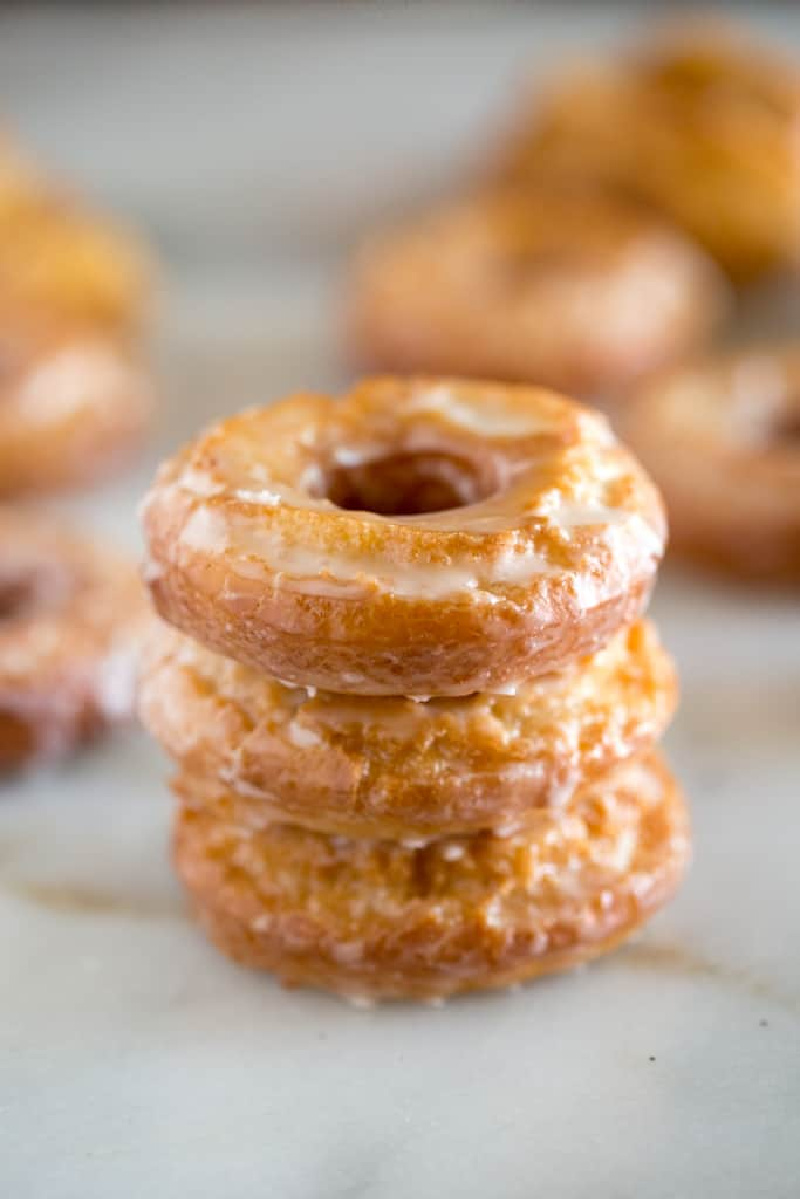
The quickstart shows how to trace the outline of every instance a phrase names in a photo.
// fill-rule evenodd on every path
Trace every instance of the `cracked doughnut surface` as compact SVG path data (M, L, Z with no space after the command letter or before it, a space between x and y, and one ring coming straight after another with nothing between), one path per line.
M401 697L348 696L289 687L211 652L161 623L149 636L139 688L139 707L142 720L198 791L212 796L228 789L251 801L258 815L350 836L409 838L521 825L541 810L564 811L577 785L608 773L615 765L649 748L664 730L676 703L675 670L651 626L641 623L619 633L600 652L567 665L562 672L529 680L509 695L483 694L418 703Z
M689 855L688 817L677 785L656 755L621 767L601 783L586 785L558 818L543 814L534 827L505 838L486 833L437 839L422 845L334 837L269 820L253 802L229 796L214 803L194 795L188 779L175 784L181 801L175 828L174 858L201 925L221 950L244 965L274 971L285 984L321 987L355 998L430 998L509 983L572 967L607 950L634 932L676 889Z

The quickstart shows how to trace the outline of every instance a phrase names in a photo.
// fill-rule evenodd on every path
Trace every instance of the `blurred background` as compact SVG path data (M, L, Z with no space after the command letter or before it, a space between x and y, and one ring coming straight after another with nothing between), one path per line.
M448 183L454 171L472 164L513 103L515 89L530 76L551 74L555 63L611 48L639 28L694 9L672 3L403 3L365 2L280 4L198 3L16 4L0 7L0 84L5 117L40 157L104 203L139 222L150 232L169 263L179 268L209 264L228 268L340 249L369 223ZM800 15L794 3L703 5L700 11L728 16L787 49L800 51Z
M551 75L553 66L610 48L647 25L693 10L677 4L536 3L190 3L12 4L0 6L0 98L4 120L34 158L99 204L138 226L151 241L162 263L166 302L160 313L177 337L195 329L201 349L212 338L232 338L254 354L249 335L258 330L261 356L273 341L306 355L304 325L333 336L333 274L363 230L420 203L479 162L495 132L505 124L525 81ZM800 50L800 14L795 4L704 5L702 11L729 17L788 50ZM317 352L306 360L303 382L323 382Z

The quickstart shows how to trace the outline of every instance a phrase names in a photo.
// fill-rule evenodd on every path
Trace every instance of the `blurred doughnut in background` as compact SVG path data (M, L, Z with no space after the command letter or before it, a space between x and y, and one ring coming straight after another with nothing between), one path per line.
M28 766L60 758L108 730L114 723L132 718L138 644L147 613L143 591L134 564L47 518L4 507L0 509L0 759L0 775Z
M609 195L558 188L545 184L535 189L508 189L451 202L404 228L366 244L353 272L350 334L355 356L369 366L387 370L462 375L508 381L535 382L589 399L617 395L635 380L681 358L708 339L727 308L727 293L723 278L707 255L682 233L624 201Z
M121 339L96 326L53 321L50 315L15 306L5 307L0 293L0 498L37 495L85 487L116 472L141 446L153 408L152 388L141 357L128 338Z
M694 22L661 31L615 56L552 77L549 89L527 103L517 118L517 126L496 158L493 172L502 179L539 187L542 179L557 178L638 198L694 236L735 280L747 283L783 266L797 267L800 253L800 69L773 49L757 45L744 33L718 22Z
M348 345L355 360L372 368L436 373L543 384L604 406L665 490L676 550L695 561L758 579L798 579L800 447L796 433L797 351L791 349L800 302L800 66L717 19L688 19L649 33L602 60L555 68L536 86L496 144L473 152L480 168L467 183L454 181L454 195L400 227L364 241L349 279ZM700 352L709 364L693 366Z
M662 488L669 511L673 549L696 562L748 578L800 582L800 346L742 350L684 368L646 388L623 420L624 433Z
M4 501L88 486L116 471L140 447L152 410L152 391L141 353L148 288L146 254L129 235L93 213L31 164L6 134L0 140L0 496ZM0 773L61 756L93 739L116 721L132 718L138 624L144 611L143 591L133 564L97 548L91 540L8 505L0 513Z
M145 253L131 236L93 213L29 162L7 134L0 139L0 480L0 494L5 498L86 486L111 473L140 445L152 411L151 387L140 355L147 303L149 269Z
M110 333L131 336L141 327L145 314L149 270L144 252L129 233L84 207L81 202L31 164L6 133L0 139L0 299L9 306L16 305L34 316L103 328Z

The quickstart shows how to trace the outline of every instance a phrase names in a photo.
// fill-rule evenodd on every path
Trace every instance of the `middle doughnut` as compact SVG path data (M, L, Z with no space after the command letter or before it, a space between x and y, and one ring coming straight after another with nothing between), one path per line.
M676 685L673 667L650 624L641 623L619 633L597 654L570 664L564 671L528 681L512 695L478 695L419 703L399 697L347 697L285 686L207 650L165 626L157 627L145 655L139 698L141 718L199 792L211 795L229 790L257 803L263 816L345 836L406 839L521 825L538 809L561 810L579 783L592 781L650 746L663 732L675 706Z
M339 402L309 393L224 421L163 467L145 503L144 520L150 555L148 578L156 607L164 618L209 647L290 683L355 694L441 696L505 689L595 650L644 610L666 539L661 497L636 462L615 440L604 418L545 390L483 383L385 378L367 381Z

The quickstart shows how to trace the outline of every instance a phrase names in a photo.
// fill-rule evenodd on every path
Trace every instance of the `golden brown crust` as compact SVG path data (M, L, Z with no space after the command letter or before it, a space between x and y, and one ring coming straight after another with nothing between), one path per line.
M545 186L530 190L518 188L451 203L413 224L367 242L355 264L351 288L350 338L356 359L370 367L405 372L424 372L537 383L587 397L618 391L637 379L681 357L704 340L724 309L725 290L716 269L701 251L679 233L620 200Z
M141 326L146 297L148 268L144 253L131 237L81 207L28 163L8 140L0 140L0 296L4 302L52 320L128 335Z
M616 61L588 66L558 80L534 111L528 110L506 148L498 171L503 178L539 184L542 178L568 180L574 185L610 188L646 201L699 240L735 279L746 280L783 264L796 264L800 256L800 71L780 57L719 24L689 25L658 37Z
M743 576L780 582L800 582L800 352L792 346L745 350L708 360L672 374L646 388L625 417L625 434L662 486L669 509L674 550L706 566Z
M620 633L598 654L571 664L564 671L522 684L513 695L478 695L419 703L399 697L349 697L286 686L206 650L163 625L151 633L140 680L139 710L145 724L192 782L193 791L213 796L228 789L252 801L260 820L269 817L343 835L386 838L423 837L522 824L538 809L563 810L579 782L602 777L618 763L649 748L663 732L676 702L675 672L651 625L640 624Z
M65 531L62 527L17 511L0 510L0 772L5 772L36 760L60 755L95 735L109 723L132 716L136 651L146 612L142 588L132 564Z
M81 485L112 473L140 444L152 410L151 389L143 368L128 351L105 333L48 323L19 310L0 305L0 496L55 490Z
M189 787L178 784L182 799L175 830L175 862L202 924L221 950L245 965L275 971L286 984L321 987L349 996L375 999L440 997L474 989L500 986L575 965L605 951L635 931L675 891L690 853L687 813L675 781L656 757L622 767L602 784L585 788L559 818L542 816L535 829L503 839L489 834L445 838L416 847L383 841L350 840L267 822L258 830L241 821L235 804L196 802Z
M144 505L144 522L150 557L146 576L161 617L213 649L287 682L357 694L452 695L500 689L594 651L644 610L666 536L659 496L634 459L616 443L602 417L549 392L484 383L389 378L366 381L341 401L304 394L224 421L163 466Z

